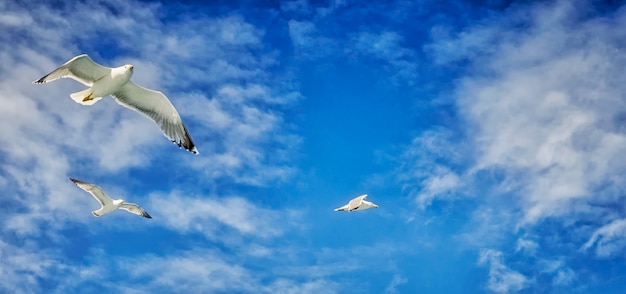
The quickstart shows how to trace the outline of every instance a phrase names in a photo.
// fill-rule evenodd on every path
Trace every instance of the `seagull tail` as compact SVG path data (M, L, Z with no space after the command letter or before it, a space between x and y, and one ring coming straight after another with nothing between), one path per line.
M98 101L103 98L101 97L92 97L94 91L90 88L84 90L70 94L70 97L76 102L83 105L93 105Z

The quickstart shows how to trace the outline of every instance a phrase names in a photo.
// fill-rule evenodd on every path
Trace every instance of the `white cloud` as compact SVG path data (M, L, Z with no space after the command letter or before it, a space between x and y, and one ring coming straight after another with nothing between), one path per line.
M595 254L599 257L604 258L608 258L621 253L626 246L626 219L617 219L597 229L582 247L583 250L587 250L595 247Z
M405 278L398 274L394 274L392 279L389 283L385 289L385 293L390 293L388 294L395 293L399 293L397 287L407 283L409 280Z
M361 54L378 59L388 64L387 69L393 73L394 78L397 82L400 79L407 80L411 85L417 74L417 67L416 58L414 52L403 44L405 39L394 31L385 31L378 33L366 32L362 32L353 37L353 50Z
M284 293L293 294L306 293L310 294L323 293L343 293L338 289L342 288L336 282L328 280L317 280L302 282L293 281L285 279L277 279L276 281L269 285L265 288L268 293Z
M615 199L616 195L594 194L594 187L606 184L621 187L619 176L626 167L617 160L625 150L626 135L619 129L622 102L619 96L626 90L616 74L626 62L619 53L614 40L620 37L607 23L590 21L575 25L578 33L572 36L569 15L572 8L564 1L554 9L540 8L536 10L532 34L520 38L515 41L520 46L504 43L488 62L480 65L495 74L495 79L467 78L462 82L459 91L461 110L471 121L479 152L478 167L502 169L517 176L521 173L524 185L519 192L524 197L525 222L533 223L542 218L586 211L590 202ZM616 23L626 22L626 14L620 13L612 21Z
M419 207L423 209L431 205L433 200L438 199L454 199L462 195L468 195L467 191L461 189L471 186L465 185L466 179L462 179L463 176L452 170L450 166L457 166L463 164L462 151L462 146L454 146L452 133L443 129L435 131L428 131L413 140L412 144L402 156L402 166L399 172L400 174L399 179L404 185L403 189L408 190L410 194L414 197Z
M99 291L122 293L169 292L192 291L199 289L210 292L273 293L339 293L343 286L327 277L314 277L290 273L286 275L279 274L275 269L255 271L248 268L248 264L255 264L254 268L265 268L264 263L277 258L278 262L285 261L279 253L268 256L260 256L248 255L243 263L241 259L224 254L218 250L196 247L163 255L145 254L121 257L101 249L90 250L89 255L82 263L77 264L54 257L59 255L38 248L32 244L26 244L19 248L0 241L0 257L4 265L0 269L0 291L7 291L13 293L34 293L53 289L58 292L69 293L84 291L90 292ZM42 286L40 280L45 280L47 284Z
M576 273L570 268L565 268L567 269L556 271L556 275L553 279L553 284L557 286L567 286L572 284L576 279Z
M552 282L555 287L561 287L570 285L577 279L576 274L571 268L567 267L563 261L559 260L554 260L548 261L549 260L541 262L543 267L541 272L553 275Z
M398 271L394 261L399 253L412 252L408 247L403 251L393 244L379 243L370 245L341 248L312 248L290 245L288 240L277 239L281 245L273 246L271 251L258 254L249 252L256 251L263 240L259 238L251 238L239 247L212 245L208 247L203 245L161 253L139 254L121 257L103 250L92 250L86 264L72 266L73 272L81 274L82 279L75 283L61 283L58 288L70 293L75 289L83 289L91 283L86 279L92 277L97 284L110 291L126 293L163 292L176 292L201 288L211 292L273 293L342 293L362 289L369 289L373 284L358 278L360 272L393 272ZM393 293L393 289L406 282L400 275L391 282L389 290ZM296 238L297 232L291 231L289 235L281 238ZM270 224L278 227L282 224ZM99 270L106 267L107 271ZM283 219L281 223L288 222Z
M238 265L228 262L209 250L196 250L192 252L184 253L178 256L159 257L153 256L145 256L121 262L120 268L127 272L130 277L134 279L147 280L147 282L140 283L133 288L139 290L150 292L154 291L173 290L177 292L188 292L199 289L210 292L219 291L236 291L253 292L259 282L249 271Z
M459 177L454 173L447 169L443 168L434 171L434 175L429 177L422 182L423 186L422 191L418 194L417 199L418 204L423 208L431 204L432 200L436 198L436 197L440 198L444 195L452 193L456 190L460 183Z
M481 195L488 205L502 204L498 197L511 198L509 205L520 206L524 218L516 220L519 226L533 225L546 218L606 214L606 210L593 204L617 201L621 197L618 191L624 190L623 176L626 166L620 158L626 150L626 134L621 126L624 106L621 97L626 90L620 73L626 64L626 60L620 52L623 33L611 29L626 23L626 13L622 10L615 14L591 19L577 18L586 6L562 1L555 4L522 5L508 11L506 15L443 37L434 38L429 52L433 57L453 63L463 59L471 65L456 84L456 104L464 125L461 132L469 139L461 143L445 142L451 148L459 147L468 152L470 167L461 169L460 174L453 164L445 164L459 176L461 186L469 188L484 174L497 174L500 179L486 189L490 193ZM424 184L425 199L449 196L428 192L429 183L441 177L441 169L432 168L430 178ZM446 51L442 48L460 48ZM411 150L423 147L419 144ZM606 187L596 193L598 187Z
M120 283L120 288L127 293L134 291L144 292L165 291L192 291L196 289L211 292L273 293L338 293L339 285L335 282L326 279L306 276L288 276L278 275L273 271L265 271L253 272L242 266L238 265L223 254L213 250L196 248L162 257L147 255L118 262L119 270L125 272L128 279ZM137 283L132 282L136 280L143 282Z
M490 290L497 293L510 293L519 291L527 287L530 282L527 277L518 272L512 270L505 265L502 260L502 253L499 251L491 249L486 249L481 252L479 259L479 264L489 266L489 278L487 287Z
M32 243L27 243L20 246L14 246L5 242L0 239L0 259L2 262L0 269L0 292L15 293L33 293L39 291L38 280L50 277L52 272L57 272L64 271L65 267L61 261L55 258L48 252L41 251L34 247Z
M190 163L196 169L202 171L206 176L207 181L223 177L229 177L237 182L255 185L265 185L274 181L284 181L295 173L295 169L285 164L289 161L289 152L299 144L299 140L295 135L289 134L280 112L271 108L299 99L299 94L292 92L281 94L272 94L266 86L256 84L246 87L227 84L218 89L216 94L210 101L201 95L195 94L187 96L187 103L181 107L190 117L203 124L206 138L203 155ZM272 148L272 153L265 152L264 146ZM259 102L268 105L267 107L258 107Z
M291 1L281 1L279 4L282 11L303 14L308 14L312 12L311 6L308 1L309 0L295 0Z
M539 245L535 242L532 240L527 239L523 238L518 238L517 243L515 251L524 253L527 255L535 255L536 251L539 249Z
M32 24L33 20L31 16L26 14L3 14L0 18L0 24L1 24L8 27L19 27Z
M301 58L317 58L327 56L336 50L336 46L332 39L323 36L318 30L315 23L310 21L303 21L291 20L288 22L289 34L296 53L295 55Z
M288 228L297 226L297 212L280 211L264 208L260 203L252 202L240 197L205 197L183 196L178 192L174 192L168 195L157 194L152 196L148 205L154 211L153 216L162 219L165 225L180 232L193 232L202 234L213 240L227 240L229 231L224 232L225 228L236 231L234 235L249 236L260 238L274 238L283 234Z

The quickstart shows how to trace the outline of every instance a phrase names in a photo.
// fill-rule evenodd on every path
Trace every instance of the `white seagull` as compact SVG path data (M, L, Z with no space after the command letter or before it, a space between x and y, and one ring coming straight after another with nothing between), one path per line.
M379 208L379 206L371 202L364 200L367 196L367 194L363 194L349 201L349 203L339 208L336 208L335 211L349 211L349 212L357 210L363 210L371 208Z
M83 105L92 105L104 97L112 95L117 103L142 114L150 118L159 126L166 137L173 142L195 154L199 153L188 132L179 114L168 98L161 92L145 88L137 85L130 80L133 73L133 65L128 64L117 68L108 68L95 63L88 55L82 54L71 59L52 72L32 83L39 84L53 81L62 78L71 78L91 88L89 88L69 95L76 102Z
M138 205L133 203L128 203L121 199L114 200L107 195L99 186L74 179L70 177L70 180L80 188L92 195L101 205L101 208L91 212L96 217L98 217L112 212L118 209L118 208L123 209L131 213L147 218L153 218Z

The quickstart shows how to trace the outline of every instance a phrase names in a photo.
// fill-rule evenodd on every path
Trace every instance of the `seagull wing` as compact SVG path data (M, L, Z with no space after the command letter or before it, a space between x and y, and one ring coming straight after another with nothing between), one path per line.
M187 131L178 112L168 98L161 92L152 90L136 85L132 81L128 81L119 91L113 94L117 103L128 108L138 112L152 119L161 129L166 137L173 142L195 154L199 153Z
M347 204L343 206L338 208L334 209L334 211L344 211L349 210L349 204Z
M152 218L151 216L138 205L133 203L122 203L119 208L122 209L123 209L132 213L146 218Z
M84 182L71 178L69 179L74 183L80 188L92 195L102 206L109 205L113 205L113 201L112 200L99 186Z
M95 81L110 73L112 68L102 66L93 61L88 55L84 54L75 57L47 75L32 83L38 84L50 82L60 78L71 78L82 83L86 86L91 87Z
M349 202L349 205L351 209L355 209L359 207L364 199L367 197L367 194L364 194L357 197L356 197Z

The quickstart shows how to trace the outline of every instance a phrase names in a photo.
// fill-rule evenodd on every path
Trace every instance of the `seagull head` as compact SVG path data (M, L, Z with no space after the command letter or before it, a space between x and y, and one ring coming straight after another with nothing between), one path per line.
M130 64L126 64L128 65L124 65L124 69L125 68L130 71L132 71L134 68L134 66Z

